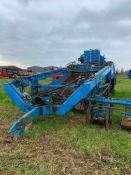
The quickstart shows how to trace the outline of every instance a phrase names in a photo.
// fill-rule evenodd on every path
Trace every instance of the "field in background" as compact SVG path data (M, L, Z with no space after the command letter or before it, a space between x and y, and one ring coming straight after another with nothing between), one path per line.
M10 80L5 79L1 79L0 82L0 138L6 138L7 140L0 139L0 175L8 174L12 175L16 174L39 175L55 175L63 175L72 174L76 175L78 174L83 175L94 174L99 175L97 174L108 175L131 174L131 132L121 129L120 125L120 114L117 112L115 112L115 118L111 128L107 133L103 126L93 125L89 125L85 123L85 112L71 111L65 118L54 116L49 117L51 118L42 118L34 122L29 130L27 130L24 136L19 140L15 142L8 142L9 137L7 133L7 130L12 124L16 119L22 115L22 113L9 98L3 91L3 83ZM116 93L112 96L123 98L131 98L131 79L120 77L117 80Z

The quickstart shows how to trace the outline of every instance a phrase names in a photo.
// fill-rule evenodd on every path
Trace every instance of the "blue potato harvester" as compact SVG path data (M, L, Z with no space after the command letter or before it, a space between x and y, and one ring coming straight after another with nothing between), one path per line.
M25 112L25 114L14 122L12 126L8 131L15 136L19 136L23 134L25 129L33 120L37 119L41 116L46 117L50 115L57 115L65 117L67 113L73 109L73 108L80 109L85 111L86 119L88 123L92 123L105 124L105 128L108 129L112 121L113 113L114 109L120 110L122 109L113 107L117 104L124 105L125 109L122 113L122 120L121 124L123 128L131 129L131 122L130 118L131 114L131 99L115 99L109 98L111 93L115 92L116 75L114 63L110 61L106 61L105 57L101 55L99 50L95 50L86 50L78 59L78 63L73 62L66 67L53 70L39 74L20 78L16 79L11 82L5 84L4 87L5 91L8 95L14 102L18 106L21 111ZM42 84L42 80L43 80L59 74L64 75L58 79L53 79L51 83L47 84ZM26 89L29 89L27 94Z

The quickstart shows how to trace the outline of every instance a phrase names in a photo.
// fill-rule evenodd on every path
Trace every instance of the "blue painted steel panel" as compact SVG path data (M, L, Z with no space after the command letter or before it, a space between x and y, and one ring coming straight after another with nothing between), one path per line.
M105 79L107 74L111 71L110 66L106 66L97 73L96 73L94 78L92 80L88 81L87 81L76 90L62 105L60 105L57 111L57 114L60 115L64 115L68 112L77 104L83 99L87 97L92 90L98 85L99 85L99 83Z
M131 78L131 68L128 72L128 77Z
M127 105L131 106L131 99L110 99L103 97L97 97L93 98L87 97L87 100L90 101L94 101L102 103L115 104L123 105Z
M28 112L31 108L32 110L32 104L28 102L28 101L24 99L23 95L18 90L12 83L8 83L4 84L4 89L5 91L8 95L20 109L21 110L25 112Z
M101 56L100 51L97 49L93 50L85 50L83 55L81 55L81 57L79 59L80 62L85 63L93 63L97 62L101 64L104 64L105 63L105 59L104 56Z
M26 127L29 123L37 118L42 114L42 110L41 107L36 107L34 108L23 116L23 117L20 118L15 122L14 123L10 129L9 128L9 133L13 134L14 135L18 136L22 135Z

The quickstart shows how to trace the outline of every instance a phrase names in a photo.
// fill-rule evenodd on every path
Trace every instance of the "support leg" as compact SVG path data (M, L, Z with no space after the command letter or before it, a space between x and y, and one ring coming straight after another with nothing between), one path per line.
M91 105L90 103L86 109L86 123L91 124L93 119L91 107Z
M110 126L110 103L107 109L106 119L105 128L107 130L109 130Z
M9 130L9 134L10 133L14 136L21 136L24 132L25 129L27 125L37 118L41 115L42 115L42 112L41 107L36 107L34 108L30 111L20 118L15 122L14 122L12 126Z

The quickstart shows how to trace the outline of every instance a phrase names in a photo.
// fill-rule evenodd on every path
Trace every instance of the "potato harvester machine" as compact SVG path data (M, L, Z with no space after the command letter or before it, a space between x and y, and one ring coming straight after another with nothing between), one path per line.
M9 131L11 133L15 136L19 136L23 134L26 127L33 120L37 119L41 116L45 117L51 115L55 115L64 116L70 111L74 108L81 109L86 111L87 119L87 123L96 123L105 124L107 130L111 123L112 114L115 104L124 105L125 109L122 115L130 117L131 115L131 99L113 99L109 98L110 94L114 92L115 88L116 80L116 75L114 63L110 61L107 62L104 56L101 55L99 50L95 49L96 50L86 50L83 55L78 58L78 63L73 62L69 64L65 68L61 68L47 72L27 77L20 78L16 79L11 82L5 84L4 87L5 91L8 95L20 109L22 111L26 113L14 122L12 126ZM43 80L59 74L64 75L57 79L53 79L51 83L47 84L47 83L42 84L42 80ZM30 89L29 93L26 92L25 89ZM126 127L129 129L130 126Z

